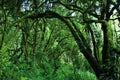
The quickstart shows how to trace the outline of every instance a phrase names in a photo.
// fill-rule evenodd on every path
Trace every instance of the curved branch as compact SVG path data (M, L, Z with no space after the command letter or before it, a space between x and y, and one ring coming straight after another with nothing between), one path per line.
M92 53L90 48L87 44L83 44L87 41L86 40L80 31L78 31L77 27L74 22L71 22L71 23L63 17L56 13L52 11L46 11L45 13L41 13L34 15L33 15L27 17L32 19L37 18L44 18L42 17L47 18L58 18L59 19L67 25L73 36L79 47L79 48L86 58L92 67L98 77L100 75L101 73L102 72L103 72L101 68L95 59L92 55Z

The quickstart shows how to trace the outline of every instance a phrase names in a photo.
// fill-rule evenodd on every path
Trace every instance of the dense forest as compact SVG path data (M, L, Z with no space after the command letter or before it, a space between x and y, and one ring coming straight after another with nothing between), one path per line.
M120 80L120 0L0 0L0 80Z

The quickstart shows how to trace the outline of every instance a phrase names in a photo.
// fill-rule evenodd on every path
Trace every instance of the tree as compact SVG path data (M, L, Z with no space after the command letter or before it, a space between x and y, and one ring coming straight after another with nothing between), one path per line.
M27 56L28 56L28 52L26 48L26 39L27 41L29 31L28 24L31 25L33 24L35 26L40 23L39 22L40 19L44 19L47 20L47 24L48 23L52 21L46 19L58 20L60 24L62 22L63 22L69 30L71 33L74 39L79 47L79 49L81 52L85 57L86 58L93 69L96 75L99 80L110 80L108 79L119 80L120 78L120 71L119 66L120 68L120 62L119 57L120 59L120 55L119 44L120 46L119 39L119 23L120 17L119 19L120 13L120 8L119 10L120 1L118 0L105 0L107 1L101 0L65 0L67 1L61 0L29 0L31 1L26 0L22 0L10 1L6 4L6 0L0 2L2 6L1 9L2 13L1 14L5 13L4 18L0 21L1 25L6 25L6 24L13 19L14 22L10 23L10 22L9 23L10 26L14 26L19 29L21 29L23 39L21 44L23 45L22 49L26 55ZM10 27L6 28L7 27L4 27L1 40L0 47L1 49L2 47L5 33L3 32L9 29L10 29ZM32 49L33 54L36 48L36 38L34 34ZM33 32L36 34L38 28L35 27ZM17 7L14 7L11 3L15 5ZM44 20L40 22L44 23ZM34 21L38 23L34 24ZM44 30L43 28L43 32L44 34ZM26 22L21 22L24 21ZM53 24L55 23L50 23Z

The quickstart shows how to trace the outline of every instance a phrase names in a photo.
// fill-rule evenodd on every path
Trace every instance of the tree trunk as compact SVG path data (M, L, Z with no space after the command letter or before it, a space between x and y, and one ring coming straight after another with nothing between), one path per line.
M108 23L107 21L104 21L104 23L102 23L103 34L104 38L104 42L102 54L102 61L103 65L102 63L103 69L104 72L102 73L101 74L98 79L101 80L120 80L119 75L120 77L120 74L118 72L118 67L119 67L117 63L119 57L117 57L118 52L117 49L116 45L114 43L113 36L113 32L112 28Z

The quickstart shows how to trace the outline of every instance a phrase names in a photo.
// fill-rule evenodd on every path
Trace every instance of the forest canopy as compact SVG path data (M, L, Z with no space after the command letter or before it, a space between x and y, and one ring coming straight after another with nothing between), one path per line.
M120 80L120 0L0 0L0 65L0 80Z

